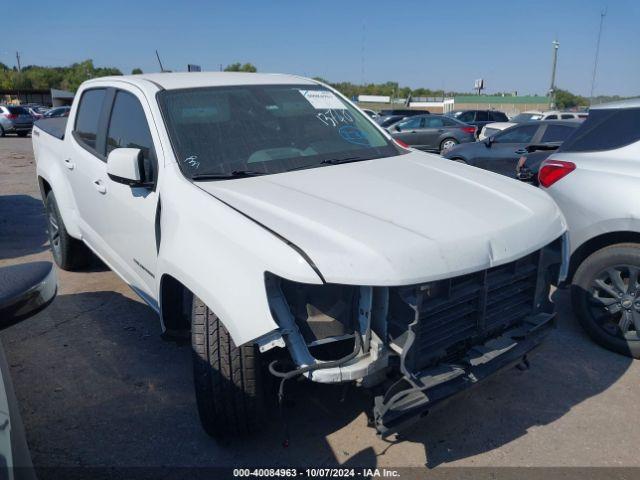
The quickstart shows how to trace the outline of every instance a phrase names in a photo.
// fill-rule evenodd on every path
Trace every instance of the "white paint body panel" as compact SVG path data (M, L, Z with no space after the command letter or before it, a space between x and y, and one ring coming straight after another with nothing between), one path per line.
M401 156L226 182L198 182L199 186L287 238L307 253L329 283L381 286L405 285L455 276L508 262L540 248L565 232L564 221L557 207L542 192L501 176L452 162L443 161L440 157L419 152Z
M600 235L613 232L640 232L640 171L637 166L640 155L640 141L628 146L610 151L566 153L561 152L552 154L550 159L573 162L576 166L575 170L545 190L557 203L566 217L570 231L571 254L589 240Z
M327 282L361 285L401 285L449 277L505 263L528 254L559 237L565 230L564 219L556 206L542 191L501 176L419 152L388 158L244 179L192 183L179 172L155 97L159 89L242 84L314 84L311 80L285 75L209 73L188 73L113 77L85 82L78 93L93 86L109 86L133 92L142 102L158 156L159 168L156 190L139 196L129 187L111 181L106 174L106 163L84 156L72 135L76 106L74 102L63 142L41 131L33 138L38 174L52 186L70 235L86 241L118 274L152 305L159 302L162 277L173 275L218 314L238 345L248 342L277 328L268 305L264 280L265 271L298 282L319 284L323 281L303 254L309 258ZM162 204L160 250L156 251L154 222L159 198ZM99 178L104 180L107 194L101 194L89 183ZM64 158L90 167L66 169ZM145 272L133 259L145 265Z

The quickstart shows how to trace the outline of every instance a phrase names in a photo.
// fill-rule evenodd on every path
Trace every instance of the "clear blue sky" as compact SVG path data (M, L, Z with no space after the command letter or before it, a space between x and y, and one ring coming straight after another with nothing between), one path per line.
M0 62L15 65L15 49L21 52L22 64L65 65L91 57L98 66L115 66L128 74L136 66L147 72L159 70L154 52L157 47L166 68L185 71L187 63L198 63L207 71L237 61L254 63L262 72L282 72L324 77L331 81L361 82L364 44L364 80L368 82L398 81L402 85L469 91L475 78L486 78L487 92L516 90L522 94L544 94L550 83L552 40L557 36L560 43L557 85L583 95L589 94L600 10L608 6L601 45L596 94L640 95L640 3L636 0L507 0L385 1L281 0L189 1L33 1L3 3L3 33L0 45Z

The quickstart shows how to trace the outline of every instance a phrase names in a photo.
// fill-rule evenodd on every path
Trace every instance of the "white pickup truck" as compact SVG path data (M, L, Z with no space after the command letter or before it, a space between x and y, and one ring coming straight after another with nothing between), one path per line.
M267 379L304 375L313 382L354 382L375 392L370 419L381 435L388 435L447 397L508 366L527 363L526 354L539 344L554 322L548 289L566 269L565 220L546 193L504 177L402 147L336 90L315 81L290 75L221 73L164 73L87 80L78 90L68 120L41 120L34 126L33 139L38 178L48 217L51 247L55 261L63 269L81 268L87 259L87 246L158 312L166 333L191 332L197 402L203 427L213 436L242 434L256 429L263 418Z

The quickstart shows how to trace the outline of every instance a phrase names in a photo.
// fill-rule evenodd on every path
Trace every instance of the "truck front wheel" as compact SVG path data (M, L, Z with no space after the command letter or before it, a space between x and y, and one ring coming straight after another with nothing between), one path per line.
M87 265L90 257L87 247L79 240L75 239L68 234L60 213L53 191L49 191L45 199L45 208L47 219L47 229L50 246L55 263L63 270L76 270Z
M264 397L262 373L258 348L254 345L236 346L229 333L216 315L194 294L191 317L192 347L195 389L200 421L205 431L211 436L217 438L225 438L244 435L258 430L263 422L264 412Z

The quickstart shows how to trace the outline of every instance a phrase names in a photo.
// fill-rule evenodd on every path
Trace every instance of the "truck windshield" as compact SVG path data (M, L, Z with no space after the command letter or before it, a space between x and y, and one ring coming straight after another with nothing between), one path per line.
M251 86L212 87L162 91L157 96L177 160L184 174L191 179L212 179L238 178L260 174L270 174L325 165L399 155L402 151L384 136L366 116L344 102L330 90L318 85L249 85Z

